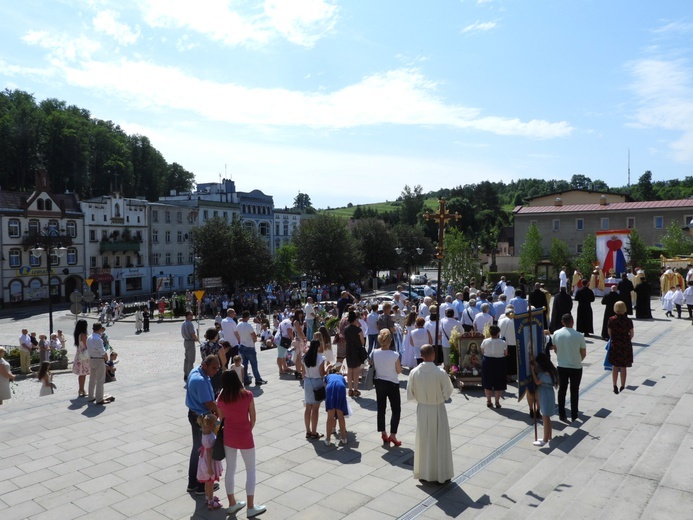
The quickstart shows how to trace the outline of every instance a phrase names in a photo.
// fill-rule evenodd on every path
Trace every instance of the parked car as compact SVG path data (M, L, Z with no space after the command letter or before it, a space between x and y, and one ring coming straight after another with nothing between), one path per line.
M415 274L411 275L410 280L412 284L422 284L427 282L427 275L425 274Z

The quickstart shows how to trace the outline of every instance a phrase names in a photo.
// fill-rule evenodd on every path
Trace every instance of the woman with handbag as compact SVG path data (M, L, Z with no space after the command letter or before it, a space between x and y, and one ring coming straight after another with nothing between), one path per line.
M304 373L304 396L305 406L304 419L306 430L306 439L318 439L324 436L317 432L317 426L320 408L320 404L325 398L324 378L326 373L325 366L325 357L318 352L321 344L318 338L311 340L309 348L303 359Z
M254 500L256 480L255 455L255 447L252 431L256 421L256 412L252 393L244 389L243 384L235 371L231 370L222 373L222 390L217 400L217 406L219 413L219 418L224 421L223 437L226 465L226 471L225 482L229 505L226 512L231 516L246 506L246 501L236 501L234 493L235 485L235 476L238 452L240 452L244 462L246 471L247 517L251 518L266 511L266 507L262 505L255 505Z
M401 400L398 374L402 373L402 367L397 352L391 349L392 343L391 332L387 329L383 329L379 332L377 340L380 348L373 351L371 355L375 371L374 381L377 401L377 428L381 435L383 442L387 444L391 443L396 446L401 446L401 442L396 438L401 412ZM392 415L390 423L390 435L388 436L385 424L386 403L389 399Z
M304 330L304 314L302 309L296 309L294 315L294 320L292 324L294 353L295 373L304 376L304 369L302 364L302 360L307 344L307 339Z
M346 342L346 354L348 389L348 395L351 397L359 397L360 393L358 389L360 369L367 357L367 354L364 347L364 337L363 332L359 324L359 315L353 310L348 311L348 320L349 324L344 330L344 334Z

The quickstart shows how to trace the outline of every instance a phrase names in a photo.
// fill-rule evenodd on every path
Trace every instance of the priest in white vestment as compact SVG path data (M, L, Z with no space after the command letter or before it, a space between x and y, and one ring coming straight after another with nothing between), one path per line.
M444 483L454 477L453 470L452 451L449 424L444 402L452 396L453 388L449 375L435 364L435 351L432 345L425 345L420 348L423 362L411 371L407 388L408 400L413 400L417 402L417 424L415 444L414 471L414 478L434 482Z

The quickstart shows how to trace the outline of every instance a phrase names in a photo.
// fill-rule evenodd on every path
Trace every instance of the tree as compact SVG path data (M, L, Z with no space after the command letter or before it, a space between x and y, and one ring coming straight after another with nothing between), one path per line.
M479 260L474 254L472 244L459 229L452 228L445 234L445 256L442 263L442 278L447 281L452 282L456 291L461 291L465 283L467 283L471 277L477 277L481 271Z
M398 224L393 229L393 233L396 243L396 247L401 248L401 252L398 256L398 265L406 270L410 275L414 273L417 267L425 265L430 261L435 252L435 247L433 243L425 234L421 228ZM422 253L419 255L416 248L422 249Z
M310 197L308 194L303 193L299 192L294 200L293 209L300 210L298 211L303 212L312 207Z
M297 249L296 265L301 272L318 277L323 282L347 283L356 280L363 271L363 258L352 235L348 230L344 220L328 214L320 214L315 217L304 221L294 234L292 240Z
M590 178L581 174L577 174L572 176L570 181L570 185L572 189L581 190L590 190L592 182Z
M241 284L250 285L257 285L262 284L270 278L272 263L271 255L265 243L252 231L244 227L239 219L235 219L230 223L219 217L210 218L203 226L193 229L192 235L193 250L200 259L197 265L198 274L199 278L210 277L221 277L225 285L236 291ZM219 251L228 251L230 254L220 254Z
M630 264L635 267L645 267L648 260L648 248L636 228L631 228L630 238L628 246L624 246L624 250L628 255L630 259Z
M415 226L421 222L424 206L424 196L422 193L422 187L419 185L415 186L413 190L407 185L405 185L401 193L399 200L401 201L400 210L400 221L404 224Z
M365 268L369 270L371 277L376 277L379 270L392 268L397 262L395 248L397 246L395 238L389 229L381 220L373 218L365 218L357 221L352 229L352 233L363 256Z
M593 270L596 260L597 262L596 249L596 235L592 234L587 234L584 239L582 251L575 261L577 267L584 277L589 277Z
M658 200L652 183L652 173L648 170L640 177L637 184L634 188L633 195L637 200L644 201Z
M562 267L570 265L571 256L565 241L557 238L553 238L549 251L549 258L553 266L556 275L557 277Z
M690 235L683 230L677 223L676 221L672 221L666 228L666 233L661 238L661 242L665 250L668 257L672 257L682 255L690 255L693 251L693 242Z
M278 283L283 284L289 282L297 276L298 272L296 266L297 250L294 244L288 243L283 245L276 251L273 266L274 277Z
M544 252L542 242L542 237L536 224L531 224L528 229L524 244L520 247L519 266L521 271L534 273L536 277L537 267L543 256Z

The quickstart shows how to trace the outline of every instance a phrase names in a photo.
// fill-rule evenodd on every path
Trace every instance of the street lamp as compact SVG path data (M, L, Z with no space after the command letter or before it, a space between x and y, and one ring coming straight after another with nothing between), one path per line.
M411 265L408 265L408 281L409 279L408 288L409 286L408 295L411 304L413 304L413 301L411 287L411 278L412 274L410 269ZM394 249L399 256L404 252L404 248L399 246ZM418 247L413 250L420 256L423 253L424 249L420 247ZM405 260L409 261L415 257L412 252L410 257ZM417 265L414 264L414 271Z
M53 259L54 257L58 259L63 257L67 249L62 242L69 241L69 238L60 234L56 228L51 227L47 227L43 230L31 235L28 239L34 242L34 246L30 248L31 255L38 259L45 253L47 260L48 294L49 320L49 334L53 334L53 318L52 285L52 268L54 264ZM58 285L58 295L61 289ZM59 261L54 262L57 265Z

